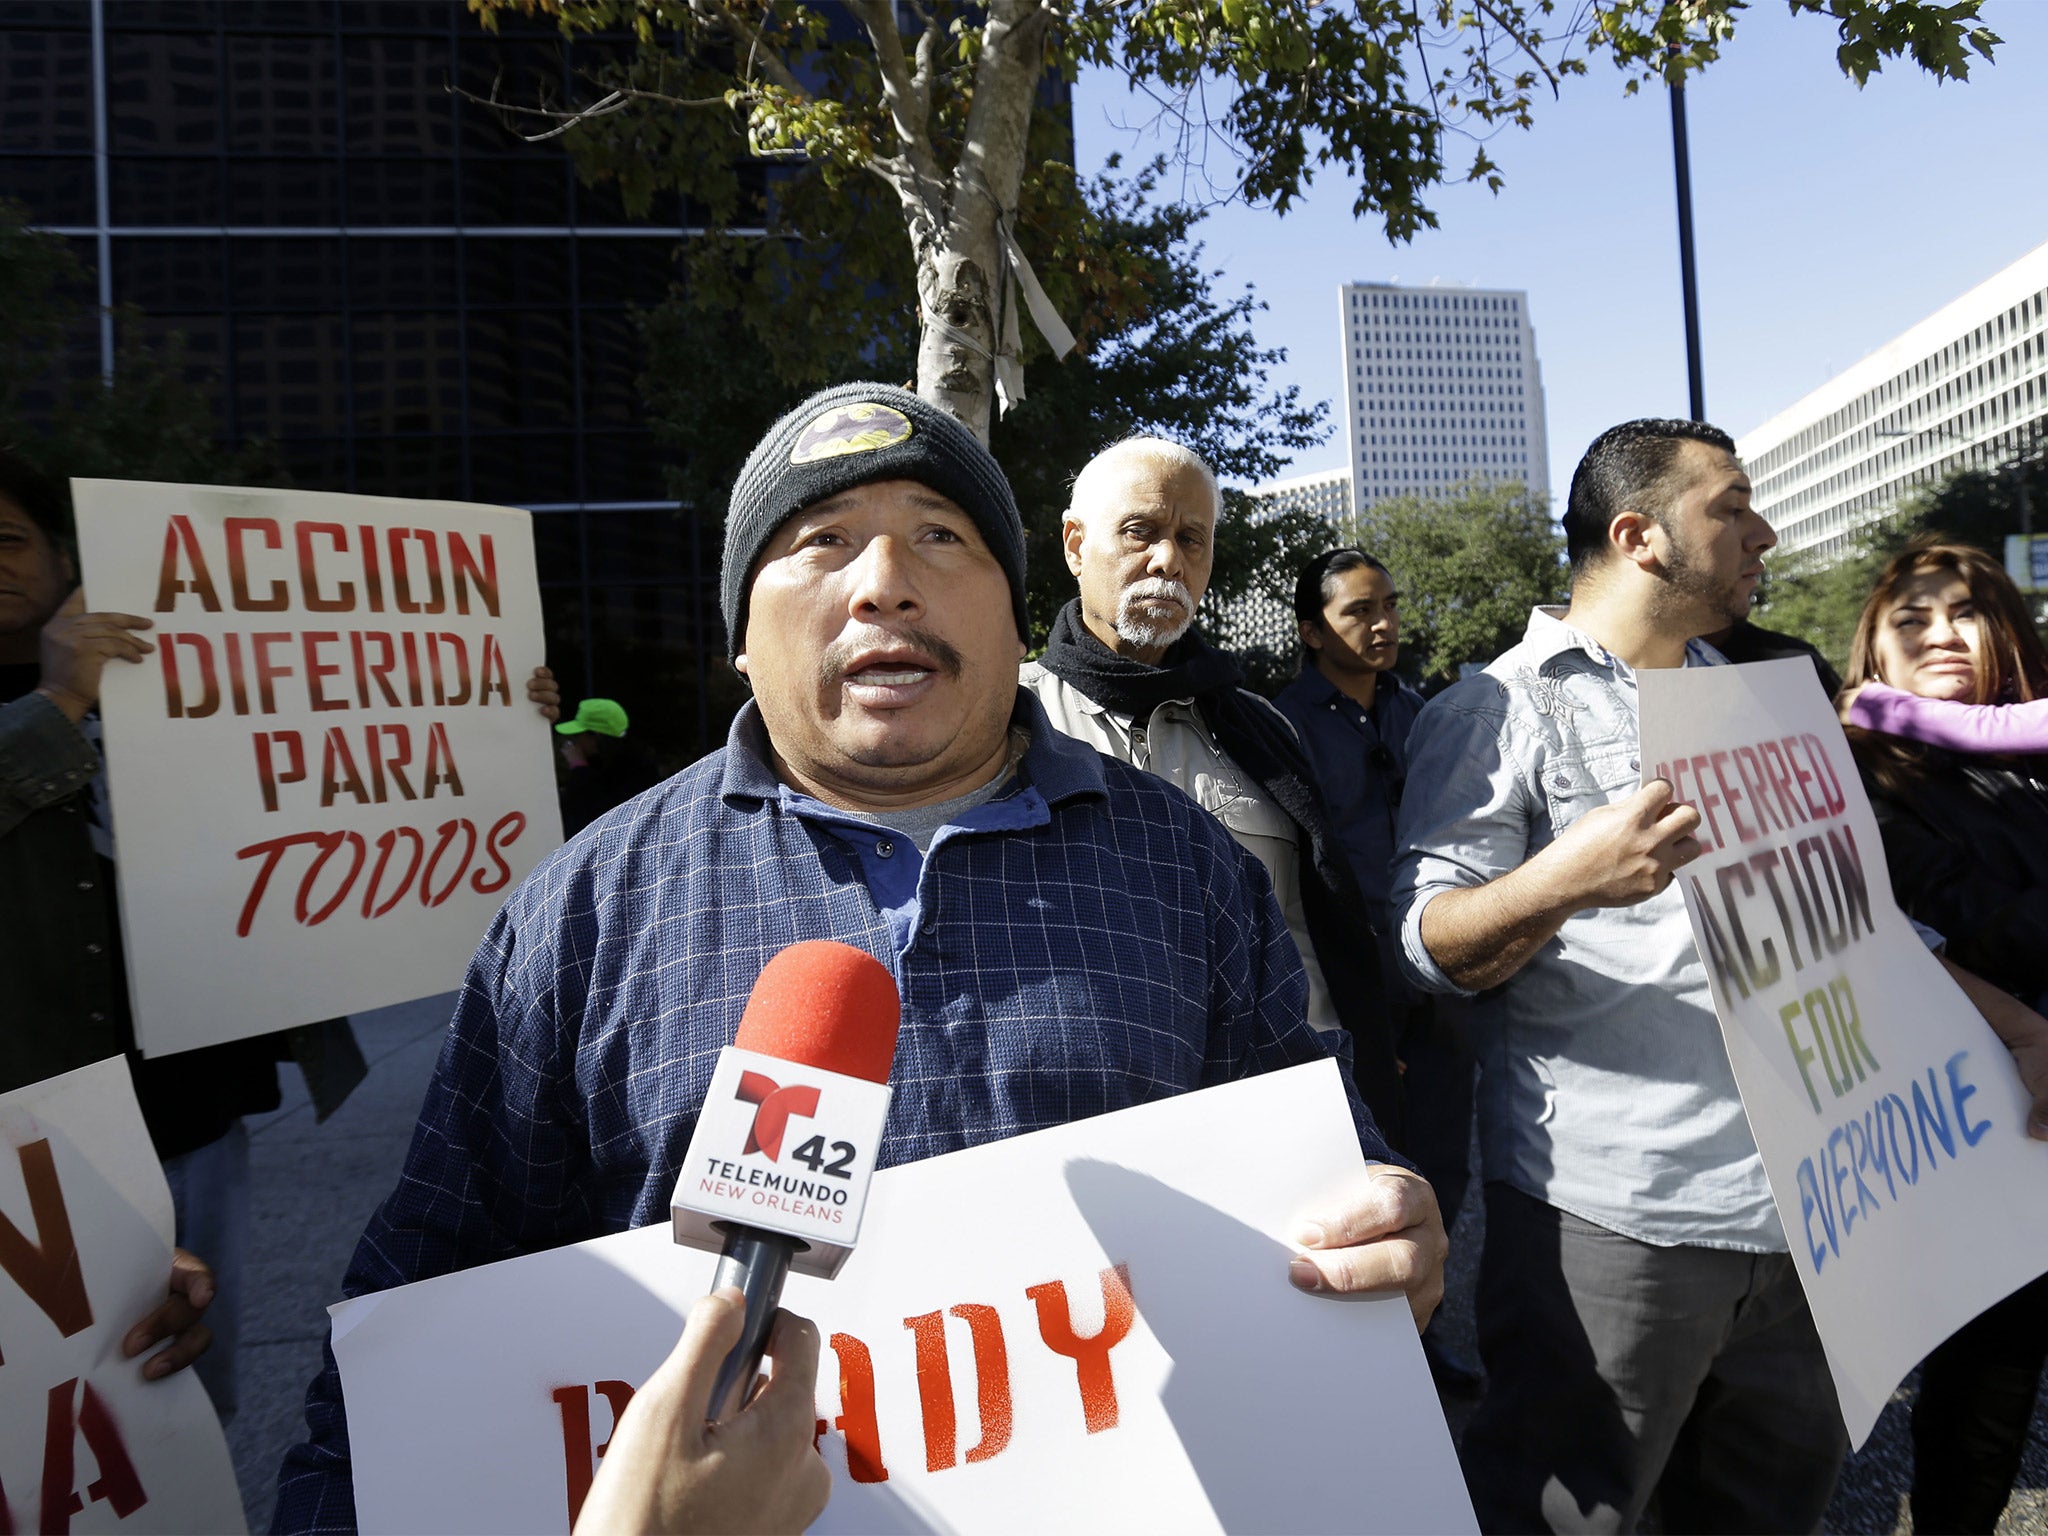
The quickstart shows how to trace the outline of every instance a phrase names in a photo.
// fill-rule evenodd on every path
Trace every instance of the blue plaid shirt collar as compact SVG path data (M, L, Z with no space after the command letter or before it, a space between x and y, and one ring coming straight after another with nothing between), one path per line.
M1026 779L1049 806L1080 798L1108 799L1103 757L1092 747L1055 729L1032 692L1019 688L1011 722L1028 730L1031 741L1023 760ZM737 714L730 729L722 767L720 795L725 804L741 810L755 809L764 802L783 800L785 787L774 772L768 734L756 703L750 698Z

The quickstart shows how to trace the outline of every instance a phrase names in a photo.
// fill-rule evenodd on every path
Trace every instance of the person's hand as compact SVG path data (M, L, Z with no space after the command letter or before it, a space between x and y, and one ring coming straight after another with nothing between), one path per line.
M648 1533L801 1532L822 1512L831 1491L831 1474L815 1447L814 1393L820 1346L816 1325L785 1311L778 1314L767 1346L773 1367L764 1384L736 1414L716 1424L705 1419L720 1362L741 1337L744 1308L740 1291L729 1286L695 1302L675 1348L621 1415L575 1524L579 1536L616 1532Z
M1392 1165L1371 1165L1359 1185L1343 1201L1311 1214L1296 1231L1296 1242L1306 1252L1290 1261L1289 1278L1298 1288L1320 1294L1348 1296L1406 1295L1418 1329L1425 1326L1443 1296L1448 1238L1434 1192L1422 1176Z
M550 669L543 665L535 668L526 683L526 695L543 719L551 724L559 721L561 698L559 686Z
M116 658L138 663L155 648L133 632L154 627L147 617L115 612L86 612L81 587L63 602L40 631L40 675L38 687L75 723L97 702L105 662Z
M125 1357L134 1358L168 1337L173 1342L144 1363L143 1378L156 1381L182 1369L203 1355L212 1343L211 1330L199 1319L217 1292L212 1268L190 1252L174 1250L167 1299L135 1325L125 1337L122 1348Z
M1863 691L1864 683L1843 689L1836 697L1835 704L1839 720L1845 723L1850 723L1851 711L1857 697Z
M1698 856L1702 848L1694 833L1701 819L1697 808L1673 800L1670 782L1656 778L1622 801L1588 811L1539 855L1564 900L1582 907L1620 907L1638 904L1664 891L1677 869Z
M1940 956L1942 964L2012 1054L2022 1086L2033 1098L2027 1128L2030 1137L2048 1142L2048 1019L1987 980Z

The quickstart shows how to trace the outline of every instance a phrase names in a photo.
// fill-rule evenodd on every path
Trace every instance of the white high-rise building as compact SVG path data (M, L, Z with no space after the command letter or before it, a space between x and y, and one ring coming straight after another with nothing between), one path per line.
M1258 515L1262 518L1268 511L1299 510L1310 512L1336 528L1351 514L1353 475L1346 469L1340 468L1278 479L1255 488L1253 494L1261 504Z
M1525 292L1437 284L1415 287L1361 281L1339 288L1347 389L1346 417L1356 509L1395 495L1441 495L1470 480L1520 481L1547 498L1549 488L1543 391Z
M2048 246L2044 243L1740 439L1737 448L1754 485L1754 503L1779 534L1781 550L1840 551L1853 531L1896 510L1905 493L1965 468L1988 466L2026 448L2035 434L2048 434Z

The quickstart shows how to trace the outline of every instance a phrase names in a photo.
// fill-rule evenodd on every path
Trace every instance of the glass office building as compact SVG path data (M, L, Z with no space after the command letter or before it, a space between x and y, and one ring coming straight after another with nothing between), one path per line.
M266 439L295 486L533 507L551 656L571 701L589 691L620 698L664 757L681 762L718 743L740 687L725 665L715 583L723 509L682 510L669 496L636 381L645 363L630 309L663 297L691 223L676 198L633 220L610 189L580 185L561 140L531 146L449 86L523 102L568 95L573 72L627 40L562 41L549 22L508 16L496 37L453 0L10 0L0 8L0 195L25 205L35 226L65 237L90 274L104 314L97 335L78 338L76 369L111 369L118 347L114 307L131 307L145 337L179 332L228 440Z

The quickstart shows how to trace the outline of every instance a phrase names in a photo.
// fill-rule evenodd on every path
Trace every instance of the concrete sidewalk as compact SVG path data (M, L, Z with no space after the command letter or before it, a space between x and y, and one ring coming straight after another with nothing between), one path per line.
M252 1532L269 1529L279 1463L289 1446L304 1438L304 1391L320 1367L329 1324L325 1307L339 1298L343 1272L370 1215L394 1186L451 1015L452 994L354 1016L352 1023L371 1072L327 1123L317 1125L299 1073L288 1064L279 1071L284 1103L275 1113L249 1119L252 1165L252 1228L238 1386L241 1406L227 1433Z

